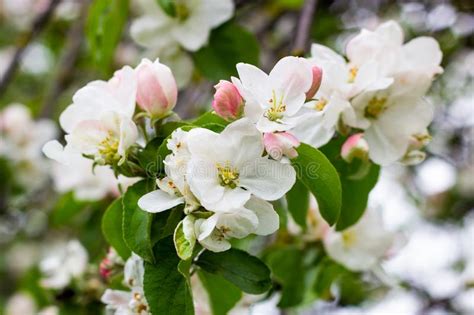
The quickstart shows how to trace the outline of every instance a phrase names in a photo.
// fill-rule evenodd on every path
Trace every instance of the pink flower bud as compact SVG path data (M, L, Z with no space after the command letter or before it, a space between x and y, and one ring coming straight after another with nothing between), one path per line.
M149 114L153 118L161 118L165 116L173 109L176 104L177 98L177 85L174 77L170 69L166 66L160 63L158 59L153 63L147 59L143 59L136 70L137 82L137 100L138 106Z
M216 91L214 95L214 99L212 105L217 114L227 120L233 120L237 119L241 116L243 108L244 103L243 99L238 90L234 84L230 82L225 80L221 80L215 87Z
M320 87L322 79L322 69L316 66L313 66L312 69L313 80L312 84L310 88L306 93L306 98L308 99L312 99L315 94L316 94Z
M368 160L368 153L369 147L367 141L363 137L363 133L359 133L353 135L349 137L343 145L341 149L341 155L344 160L350 163L354 158L358 158L364 160Z
M266 150L271 157L276 160L280 160L284 155L290 158L294 158L298 156L298 152L294 149L299 146L300 142L296 137L291 134L287 132L278 132L274 133L264 133L264 145Z

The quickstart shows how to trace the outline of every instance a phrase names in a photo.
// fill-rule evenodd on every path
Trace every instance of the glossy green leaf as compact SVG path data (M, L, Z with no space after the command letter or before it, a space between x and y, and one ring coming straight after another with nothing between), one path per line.
M287 247L272 251L266 258L267 263L271 270L273 276L282 287L281 296L278 306L282 308L292 307L300 304L303 300L305 292L305 275L306 271L303 264L303 252L299 249L295 247Z
M176 254L172 237L167 237L158 241L154 248L154 255L156 258L156 263L145 262L144 287L144 292L152 314L185 315L190 315L194 314L194 309L191 290L188 279L184 274L189 273L190 262L180 264L181 261Z
M124 27L127 21L128 14L129 0L94 0L90 7L86 27L86 34L90 51L97 65L101 67L103 71L108 71L113 60L116 48L121 38Z
M177 14L176 9L176 3L175 5L176 0L156 0L156 1L161 8L168 16L172 17L176 17Z
M114 201L107 209L104 214L102 220L102 231L104 236L107 241L116 251L124 261L130 257L131 253L123 238L123 231L122 227L123 217L123 212L122 199L120 198Z
M303 228L306 228L306 222L307 214L309 206L309 190L301 180L297 180L292 188L286 195L287 204L288 210L292 216L295 222Z
M303 143L297 148L298 156L290 161L295 168L299 179L305 185L318 201L319 209L323 218L331 225L335 224L339 218L342 200L341 184L338 173L326 156L317 149L309 145Z
M215 275L207 272L203 270L199 270L198 275L200 280L207 292L209 297L209 300L213 315L226 315L237 303L242 297L242 293L240 289L219 275Z
M142 150L138 152L137 157L138 161L140 165L145 171L146 175L151 178L156 178L157 174L158 174L162 171L162 166L163 166L161 158L158 154L158 150L160 146L163 142L164 138L160 137L156 137L147 143L146 147Z
M342 201L341 214L336 225L336 230L343 230L355 224L362 216L366 210L369 194L378 181L380 167L374 164L369 161L365 162L355 159L352 163L348 163L341 158L340 153L341 147L346 139L341 137L333 141L320 149L331 161L336 168L340 176L342 189ZM362 168L366 171L360 176L353 176Z
M215 81L237 75L236 68L236 63L243 62L258 65L259 61L259 47L258 42L255 36L244 28L232 22L229 22L212 31L208 45L202 48L193 55L195 64L200 73L208 79Z
M259 259L241 250L233 249L233 248L224 252L217 253L206 251L200 255L196 263L199 266L204 270L210 273L222 276L245 292L253 294L260 294L269 290L271 286L270 271L268 267Z
M226 126L226 125L230 123L215 113L211 111L203 114L191 122L192 125L198 126L202 126L208 124L215 123L213 124L218 124Z
M138 201L141 197L155 188L155 184L154 180L143 180L129 187L123 198L123 238L129 249L149 262L153 262L154 258L152 249L153 245L151 235L153 220L153 214L146 212L139 208Z

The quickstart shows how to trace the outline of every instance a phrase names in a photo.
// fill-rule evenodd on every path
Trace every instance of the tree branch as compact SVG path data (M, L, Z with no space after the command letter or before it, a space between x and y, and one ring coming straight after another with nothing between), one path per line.
M43 31L61 0L51 0L48 6L45 11L44 11L36 17L32 24L31 30L26 33L21 35L18 42L17 48L13 56L11 61L3 75L0 80L0 96L4 93L8 85L12 79L19 65L24 54L26 49L33 40Z
M309 49L309 39L311 26L313 21L316 9L317 4L317 0L306 0L300 14L298 21L296 33L296 37L293 48L293 54L300 56L304 55Z
M84 27L90 2L89 0L83 0L81 4L81 10L80 15L77 21L73 23L68 32L67 37L68 39L63 52L60 58L56 72L50 88L46 95L42 106L41 117L47 118L53 115L55 106L59 97L69 84L74 73L74 67L80 54L80 49L84 39Z

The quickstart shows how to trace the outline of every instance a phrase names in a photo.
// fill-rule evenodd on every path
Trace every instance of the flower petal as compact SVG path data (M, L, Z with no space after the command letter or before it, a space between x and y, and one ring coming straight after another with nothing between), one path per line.
M141 197L138 202L138 206L143 210L152 213L156 213L160 212L165 211L180 204L184 203L184 198L171 195L161 190L155 190Z
M258 225L254 233L258 235L268 235L273 233L278 230L280 224L278 215L270 203L256 197L252 197L245 205L246 208L253 211L256 215L258 219Z

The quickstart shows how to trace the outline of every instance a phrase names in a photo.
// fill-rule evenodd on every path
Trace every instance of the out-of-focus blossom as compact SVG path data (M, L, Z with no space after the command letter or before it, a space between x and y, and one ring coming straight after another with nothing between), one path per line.
M368 209L358 223L344 231L338 232L331 230L324 236L323 240L324 246L329 256L349 269L356 271L370 270L376 267L377 263L386 255L389 249L393 246L394 238L394 234L385 228L380 214L374 210Z
M350 163L354 158L362 159L363 160L367 159L368 155L369 148L367 142L363 138L363 133L359 133L351 136L345 141L341 149L341 157L346 161Z
M147 59L143 59L136 69L137 81L137 102L140 108L144 110L149 114L151 118L155 119L164 117L169 114L176 104L177 98L177 87L175 79L170 69L165 65L161 63L157 59L154 63Z
M230 19L234 11L234 5L232 0L210 0L188 1L177 1L172 3L175 11L175 17L168 16L156 1L152 0L140 0L139 3L144 14L133 22L131 29L131 36L137 43L145 47L159 50L167 46L172 45L177 42L185 49L191 51L196 51L207 43L211 29L216 27Z
M243 111L244 102L238 90L233 83L228 81L222 80L215 86L216 91L214 95L214 99L212 105L217 114L227 120L233 120L238 119L241 115Z
M117 253L111 246L105 258L100 262L99 267L99 272L103 279L109 279L115 272L118 267L122 267L124 263L120 256Z
M327 223L322 217L316 200L314 196L310 194L310 199L309 206L306 219L306 229L304 233L300 226L298 226L290 216L289 218L287 227L290 234L295 235L302 235L304 240L309 241L313 241L322 240L325 234L329 231L330 227Z
M423 193L429 196L435 195L440 193L445 192L450 189L455 185L456 181L456 171L455 167L447 162L437 158L431 158L419 166L416 171L416 180L417 186L421 189Z
M111 314L120 315L149 315L148 306L143 289L143 282L144 270L143 261L140 257L133 253L131 257L126 261L124 269L124 282L126 286L130 288L130 291L115 290L107 289L100 300L107 305L106 308Z
M48 141L54 138L57 132L53 122L45 119L34 121L27 107L21 104L11 104L0 112L0 155L9 160L15 168L16 173L16 178L21 185L28 190L34 190L40 187L48 179L49 161L42 156L41 147Z
M4 311L5 311L5 315L33 315L37 314L36 311L37 306L35 302L32 297L28 294L24 293L16 293L8 299L6 303Z
M85 272L88 261L88 254L85 248L76 240L72 240L66 243L55 246L49 249L46 256L40 263L39 267L44 276L41 280L41 285L46 288L57 289L61 289L69 285L72 280L81 276Z

